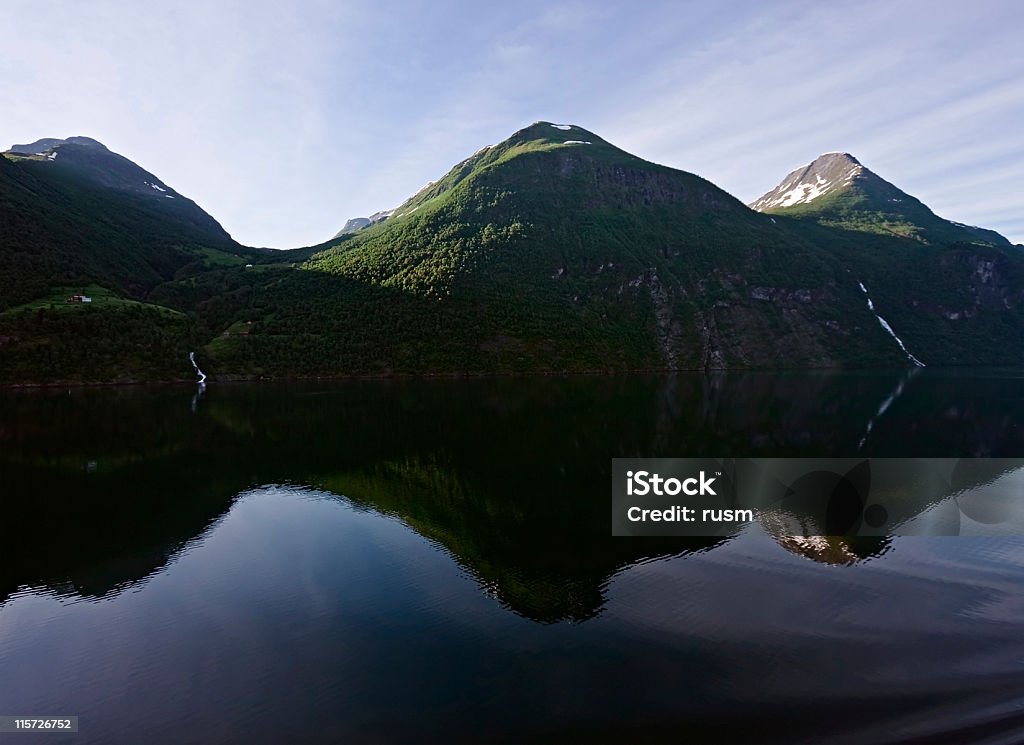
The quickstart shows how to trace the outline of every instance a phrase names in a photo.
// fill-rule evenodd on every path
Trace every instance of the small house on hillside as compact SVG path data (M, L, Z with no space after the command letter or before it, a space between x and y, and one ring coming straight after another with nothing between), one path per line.
M67 298L66 303L91 303L93 299L89 296L83 295L72 295Z

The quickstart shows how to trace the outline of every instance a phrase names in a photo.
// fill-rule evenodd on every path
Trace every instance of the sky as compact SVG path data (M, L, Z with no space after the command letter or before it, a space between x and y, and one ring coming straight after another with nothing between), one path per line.
M112 0L3 0L4 40L0 48L0 149L46 137L93 136L201 204L242 244L283 248L315 244L330 238L347 219L394 207L456 163L537 120L577 124L641 158L699 174L748 203L773 187L789 172L828 151L844 151L949 219L988 227L1024 244L1024 6L1017 0L936 0L795 2L478 2L362 0L147 2Z

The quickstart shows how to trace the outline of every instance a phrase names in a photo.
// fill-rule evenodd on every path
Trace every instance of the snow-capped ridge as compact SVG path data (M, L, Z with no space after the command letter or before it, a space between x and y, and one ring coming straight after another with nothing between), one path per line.
M850 185L866 170L855 157L848 153L836 151L820 155L810 163L789 173L783 180L780 185L749 205L754 210L761 211L810 203L820 197Z

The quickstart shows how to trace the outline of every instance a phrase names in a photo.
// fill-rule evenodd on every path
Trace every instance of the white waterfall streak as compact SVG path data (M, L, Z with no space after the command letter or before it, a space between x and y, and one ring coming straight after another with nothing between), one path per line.
M199 378L198 382L201 384L204 384L207 376L202 372L198 366L195 361L195 356L194 352L190 352L189 357L192 365Z
M908 351L904 343L897 335L892 328L889 323L876 312L872 301L864 284L859 282L860 289L862 290L867 298L867 303L868 309L872 311L881 325L894 339L910 361L919 367L926 367L923 363Z

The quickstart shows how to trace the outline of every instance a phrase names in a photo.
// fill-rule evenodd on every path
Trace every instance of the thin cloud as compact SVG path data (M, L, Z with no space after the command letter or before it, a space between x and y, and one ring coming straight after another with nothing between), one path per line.
M28 0L10 0L5 16L18 22L0 49L0 94L5 102L0 145L75 134L95 136L195 199L243 243L284 247L321 242L349 218L393 206L473 152L538 119L574 122L647 159L702 174L744 201L751 201L799 165L828 150L849 150L876 171L954 220L984 225L1024 242L1019 211L1024 173L1016 122L1024 119L1024 59L1018 35L1022 13L1016 1L983 2L984 13L955 2L718 3L700 2L638 4L529 1L512 5L311 0L297 3L217 1L144 7L126 0L53 3L44 15Z

